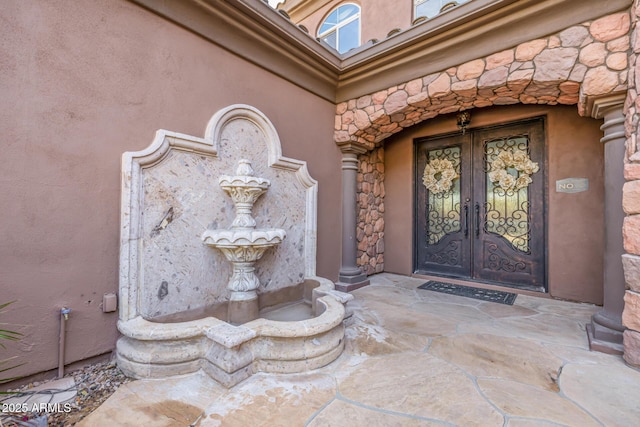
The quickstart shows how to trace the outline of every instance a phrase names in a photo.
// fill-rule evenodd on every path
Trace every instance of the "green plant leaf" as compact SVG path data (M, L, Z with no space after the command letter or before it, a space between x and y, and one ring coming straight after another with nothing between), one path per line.
M13 300L15 301L11 301L3 304L0 304L0 310L4 309L4 308L17 301Z
M23 334L16 331L7 330L3 329L0 329L0 340L5 340L16 341L20 339ZM0 342L0 346L4 348L5 348L4 344Z
M19 332L7 329L0 329L0 347L5 348L7 347L1 342L2 340L11 341L19 341L23 334ZM6 359L0 360L0 374L7 371L18 367L24 365L24 363L18 364L13 364L10 366L5 366L8 364L14 359L18 357L14 356ZM8 383L9 382L20 378L22 377L10 377L8 378L0 378L0 384ZM6 303L0 304L0 314L4 313L3 309L4 309L15 301L11 301ZM6 323L0 323L1 326L9 325ZM7 394L5 391L0 394Z

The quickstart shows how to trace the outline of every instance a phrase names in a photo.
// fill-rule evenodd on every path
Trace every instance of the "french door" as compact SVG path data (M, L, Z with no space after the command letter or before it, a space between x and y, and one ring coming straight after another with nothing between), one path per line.
M544 123L542 118L455 134L416 139L415 144L415 258L414 263L416 273L441 275L492 282L508 286L541 291L545 291L545 218Z

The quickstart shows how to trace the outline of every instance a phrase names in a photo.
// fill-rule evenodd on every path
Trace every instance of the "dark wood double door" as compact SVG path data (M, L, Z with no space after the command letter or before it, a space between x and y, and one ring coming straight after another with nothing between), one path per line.
M415 144L415 258L414 263L416 273L441 275L490 282L508 286L540 291L545 291L545 222L544 121L540 118L519 123L445 135L416 139Z

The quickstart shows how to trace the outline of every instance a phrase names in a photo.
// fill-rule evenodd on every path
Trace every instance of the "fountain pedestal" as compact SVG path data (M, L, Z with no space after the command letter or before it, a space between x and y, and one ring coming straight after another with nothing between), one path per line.
M281 229L256 229L256 222L252 215L252 209L255 202L270 187L270 182L266 179L253 176L254 172L249 161L241 158L235 176L222 176L219 180L220 185L231 197L234 203L236 215L230 229L208 230L203 234L202 239L205 244L221 251L233 265L233 273L227 286L231 293L228 308L228 322L237 325L259 318L259 308L257 290L260 284L259 280L255 273L255 264L269 248L276 246L282 242L286 235L285 231Z

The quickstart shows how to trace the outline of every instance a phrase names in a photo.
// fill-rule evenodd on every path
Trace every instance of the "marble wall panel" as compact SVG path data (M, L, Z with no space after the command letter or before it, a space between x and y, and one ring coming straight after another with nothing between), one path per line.
M225 288L233 270L220 251L202 244L201 235L207 229L229 228L235 215L232 199L218 186L218 178L223 175L234 175L238 160L242 158L250 159L256 176L270 179L270 189L258 199L253 210L258 228L283 228L288 235L280 246L268 250L257 264L256 273L261 283L259 292L269 291L295 285L303 280L306 268L305 232L307 228L307 186L299 179L296 170L270 167L267 136L261 127L250 120L233 119L222 126L217 143L218 157L192 151L172 149L160 162L142 169L142 187L140 229L140 271L138 295L138 313L146 318L170 314L218 303L228 298L229 291Z

